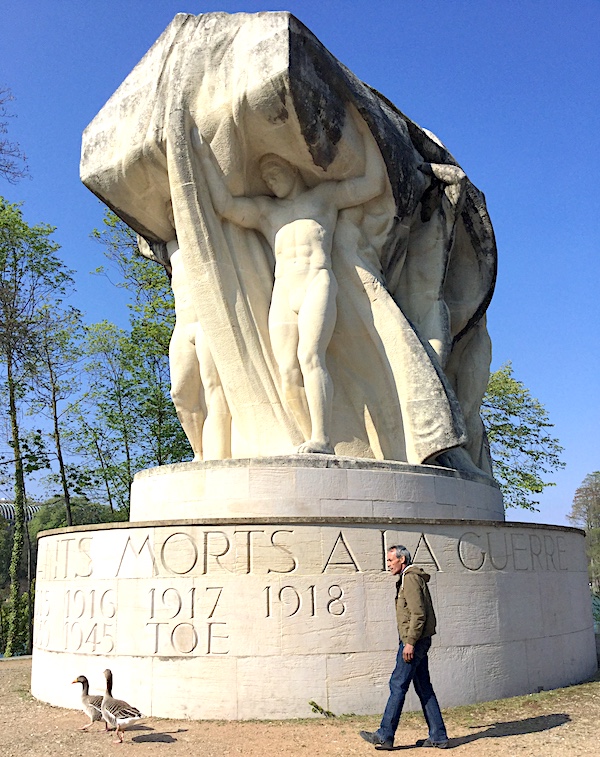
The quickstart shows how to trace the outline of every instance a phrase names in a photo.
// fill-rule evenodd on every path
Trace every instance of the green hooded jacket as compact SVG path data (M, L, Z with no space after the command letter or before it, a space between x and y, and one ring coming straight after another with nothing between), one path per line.
M414 645L419 639L432 636L436 629L436 618L429 590L427 584L431 576L415 565L409 565L401 575L397 583L396 608L397 621L400 638L403 643Z

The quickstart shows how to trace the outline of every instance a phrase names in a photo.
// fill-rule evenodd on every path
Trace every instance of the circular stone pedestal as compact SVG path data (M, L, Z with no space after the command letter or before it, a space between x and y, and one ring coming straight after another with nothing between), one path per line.
M432 677L442 706L470 703L560 686L582 680L597 669L583 535L578 529L494 521L499 491L483 477L470 477L428 466L415 467L315 456L283 459L178 465L142 472L133 485L132 522L47 531L40 539L36 591L32 692L37 698L64 707L77 707L79 692L69 683L81 673L89 677L92 691L102 691L104 667L113 669L116 695L134 703L147 716L232 719L310 717L309 699L336 713L381 713L397 648L394 606L395 581L385 570L386 548L397 543L405 544L428 573L439 623L431 654ZM478 511L478 518L468 517L469 508Z

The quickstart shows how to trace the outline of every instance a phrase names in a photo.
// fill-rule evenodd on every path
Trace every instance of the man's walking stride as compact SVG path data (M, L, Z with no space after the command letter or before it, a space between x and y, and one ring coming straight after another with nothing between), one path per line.
M448 747L448 738L439 705L430 680L427 655L431 645L431 638L436 629L436 619L427 583L431 576L413 564L411 554L404 546L398 545L390 548L387 554L387 566L392 575L397 575L396 613L400 642L395 668L390 679L390 695L378 730L374 732L361 731L360 736L366 741L385 750L393 750L394 738L399 722L407 691L412 680L429 729L429 738L417 741L417 746L444 748Z

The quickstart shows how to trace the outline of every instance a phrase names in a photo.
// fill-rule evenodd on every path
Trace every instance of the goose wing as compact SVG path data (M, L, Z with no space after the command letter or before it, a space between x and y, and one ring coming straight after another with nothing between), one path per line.
M119 700L111 697L105 699L102 703L102 712L113 722L123 723L143 717L138 709L123 700Z
M92 721L98 721L102 719L101 708L103 696L99 695L90 695L83 694L81 699L84 712L89 716Z

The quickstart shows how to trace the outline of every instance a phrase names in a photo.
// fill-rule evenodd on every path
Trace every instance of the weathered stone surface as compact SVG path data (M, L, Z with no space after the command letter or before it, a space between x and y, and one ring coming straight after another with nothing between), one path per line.
M360 460L323 455L296 455L282 458L260 458L254 461L234 460L201 462L164 466L140 472L135 477L132 488L130 517L132 521L160 520L167 512L170 518L211 517L217 512L224 518L273 517L294 514L299 517L321 517L344 516L504 520L504 511L501 493L496 483L482 474L471 474L429 466L410 466L400 463Z
M133 698L148 715L186 718L279 718L311 716L308 699L336 712L378 713L382 710L397 648L393 578L385 572L386 548L400 542L413 552L416 562L432 575L431 588L439 623L430 660L437 694L445 706L508 696L572 683L592 674L597 666L582 533L575 529L503 522L376 518L364 501L362 517L301 517L192 518L188 520L123 523L57 530L41 537L38 563L32 691L36 697L60 706L77 706L69 682L84 669L92 685L99 686L106 666L114 671L121 696ZM345 472L320 468L320 474Z
M171 357L175 404L197 459L259 456L335 449L336 454L423 463L454 447L460 451L443 458L444 466L490 470L478 409L487 381L490 353L484 315L494 287L496 256L493 233L483 198L436 137L418 126L339 63L301 23L288 13L214 14L193 16L180 13L85 131L80 172L84 183L147 240L146 251L172 269L178 319ZM297 186L274 198L262 161L268 153L288 162L277 170L294 174ZM371 193L357 190L371 177L384 179ZM278 323L292 324L289 338L278 338ZM234 208L262 208L259 220L251 221L252 213ZM295 337L300 340L297 356L286 354ZM298 303L286 317L290 290ZM316 223L324 232L319 242L311 233ZM301 257L306 273L292 275ZM195 335L196 353L183 333ZM224 205L217 198L224 190L230 198ZM287 206L287 220L276 219Z

